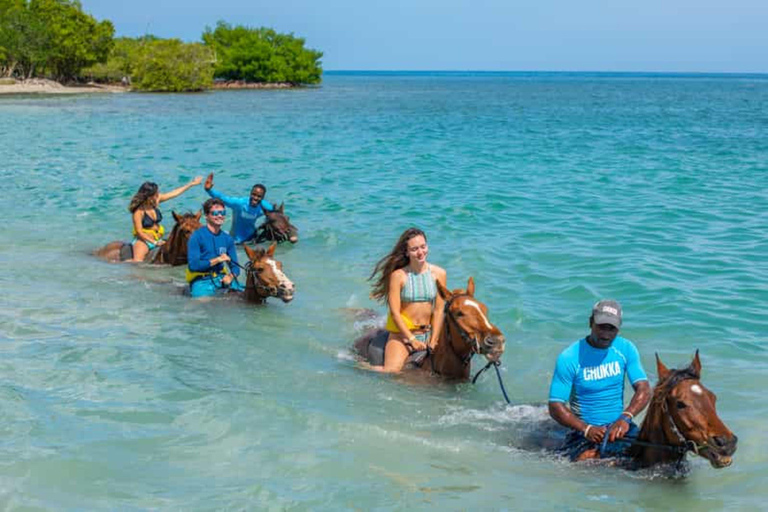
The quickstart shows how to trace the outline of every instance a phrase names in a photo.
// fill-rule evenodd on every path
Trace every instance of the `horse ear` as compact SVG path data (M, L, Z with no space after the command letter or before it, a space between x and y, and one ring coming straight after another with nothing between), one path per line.
M281 202L281 203L277 210L278 211L282 214L284 214L284 202Z
M657 366L657 371L659 382L663 380L669 375L670 371L662 362L659 357L658 353L655 353L656 360Z
M452 295L452 294L440 281L436 281L437 288L440 295L445 301L449 301L451 299Z
M202 215L202 210L198 210L196 214L195 215L196 220L199 222Z
M172 210L172 215L176 222L179 223L181 222L181 218L176 212Z
M691 364L691 368L693 369L697 376L701 376L701 364L699 356L699 351L697 348L695 355Z
M275 242L270 246L266 252L267 256L271 258L272 258L274 253L277 246L277 243Z
M474 297L475 285L473 278L473 277L470 276L468 280L467 291L467 295Z
M256 251L255 251L249 247L250 246L244 244L243 246L246 253L250 261L254 261L257 257Z

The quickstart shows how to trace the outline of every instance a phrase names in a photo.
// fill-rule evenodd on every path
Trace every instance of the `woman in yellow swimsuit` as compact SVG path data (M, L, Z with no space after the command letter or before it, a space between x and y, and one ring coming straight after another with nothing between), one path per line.
M436 280L446 286L446 272L442 268L427 262L428 248L425 233L417 228L408 228L400 237L390 253L377 263L369 279L373 281L371 298L381 301L386 300L389 307L387 329L390 333L385 349L384 366L379 368L385 372L397 372L402 369L409 355L415 351L424 350L429 346L433 348L439 337L442 324L444 302L437 292Z
M150 250L164 243L163 237L165 230L161 223L162 219L162 214L158 207L160 203L180 195L192 187L201 183L202 177L198 176L185 185L164 194L160 193L157 183L150 182L143 183L132 199L128 208L132 215L133 237L133 259L128 262L142 262Z

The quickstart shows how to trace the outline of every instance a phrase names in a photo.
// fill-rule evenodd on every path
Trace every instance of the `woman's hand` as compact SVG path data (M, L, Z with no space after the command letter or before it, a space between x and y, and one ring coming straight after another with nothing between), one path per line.
M190 182L190 187L193 186L199 185L202 181L202 177L201 176L197 176L192 180Z
M409 348L409 351L415 352L420 351L427 350L427 344L421 341L414 337L413 337L405 342L407 348Z

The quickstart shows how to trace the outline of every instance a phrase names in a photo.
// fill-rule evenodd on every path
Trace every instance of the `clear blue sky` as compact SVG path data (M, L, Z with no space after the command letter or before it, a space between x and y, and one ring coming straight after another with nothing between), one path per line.
M306 38L307 46L324 52L323 67L327 70L519 70L747 72L768 72L768 0L526 0L204 0L81 0L85 10L99 19L111 19L118 35L133 36L151 33L161 37L177 37L187 41L198 40L206 25L213 26L219 20L251 26L266 26Z

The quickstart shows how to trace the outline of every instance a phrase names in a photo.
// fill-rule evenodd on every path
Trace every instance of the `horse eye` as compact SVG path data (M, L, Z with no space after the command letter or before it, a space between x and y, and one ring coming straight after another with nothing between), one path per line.
M678 400L676 403L676 407L679 409L684 409L688 406L683 402Z
M462 317L464 316L464 312L460 310L456 313L456 315L454 316L458 317Z

